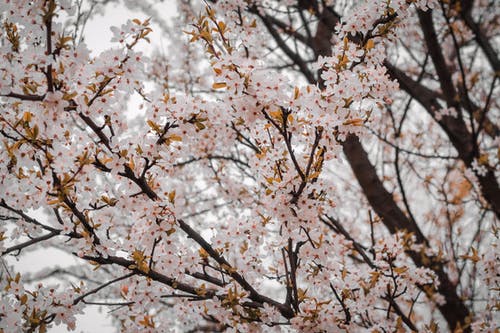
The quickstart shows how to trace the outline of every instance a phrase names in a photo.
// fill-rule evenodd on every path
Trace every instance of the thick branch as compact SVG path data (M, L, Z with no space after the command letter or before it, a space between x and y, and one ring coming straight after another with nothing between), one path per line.
M415 81L398 68L386 61L385 64L391 77L397 80L403 90L420 103L427 111L439 124L445 132L458 153L459 157L467 167L471 168L473 162L477 154L472 143L473 140L462 118L444 115L438 121L435 113L440 107L437 101L438 94ZM498 182L494 174L493 170L489 169L485 175L475 173L478 179L481 187L482 194L491 206L498 219L500 216L500 190Z
M296 53L289 47L280 35L267 16L260 15L256 9L256 14L259 16L280 49L298 66L300 70L311 84L317 81L316 80L313 74L309 69L307 63Z
M356 136L351 134L343 144L344 152L359 183L370 204L381 218L384 224L392 234L400 230L405 230L412 233L416 236L417 242L428 245L427 241L416 224L412 223L405 215L397 205L391 195L384 187L380 179L377 175L374 167L369 160L368 155L364 149ZM447 298L445 305L439 305L439 309L451 328L455 329L458 323L462 323L464 319L469 316L469 311L457 293L455 287L444 270L443 263L437 262L432 258L426 257L421 253L410 251L408 253L417 266L431 268L439 278L440 284L437 291Z
M485 54L488 61L495 72L497 76L500 75L500 61L497 54L495 50L491 44L488 37L479 24L474 21L471 15L470 11L465 11L465 10L461 12L464 21L474 34L476 40L479 45Z

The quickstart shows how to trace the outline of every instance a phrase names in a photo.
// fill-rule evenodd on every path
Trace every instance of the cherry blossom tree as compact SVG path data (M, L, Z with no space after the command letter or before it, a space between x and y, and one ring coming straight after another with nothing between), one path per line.
M0 332L43 332L57 324L74 330L76 318L87 306L106 306L119 331L162 332L309 332L498 331L500 277L499 222L500 214L499 165L499 48L500 18L494 0L263 1L259 0L177 1L178 17L159 27L170 43L166 53L142 54L155 22L161 22L162 13L151 10L154 1L124 1L125 5L150 15L150 20L133 19L111 29L114 36L107 49L94 55L85 44L85 24L92 24L92 14L116 1L0 0L0 64L0 255ZM43 271L20 275L10 259L45 248L55 248L77 258L78 265L64 269L48 266ZM142 100L138 109L129 105L131 95Z

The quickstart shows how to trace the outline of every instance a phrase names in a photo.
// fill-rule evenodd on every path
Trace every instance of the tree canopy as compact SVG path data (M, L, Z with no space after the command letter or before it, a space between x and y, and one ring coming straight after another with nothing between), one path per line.
M175 3L177 15L166 23L153 5L162 1L124 1L125 5L151 17L145 20L134 18L110 29L114 36L105 50L96 52L86 46L85 31L95 13L117 5L119 0L0 0L0 332L45 332L55 324L75 329L77 317L86 307L105 306L119 332L316 332L495 331L499 329L500 270L499 229L500 207L499 52L500 18L495 0L371 0L367 1L301 0L180 0ZM54 247L76 258L74 266L62 268L48 262L43 270L20 275L11 258ZM142 52L155 26L168 46L148 54Z

